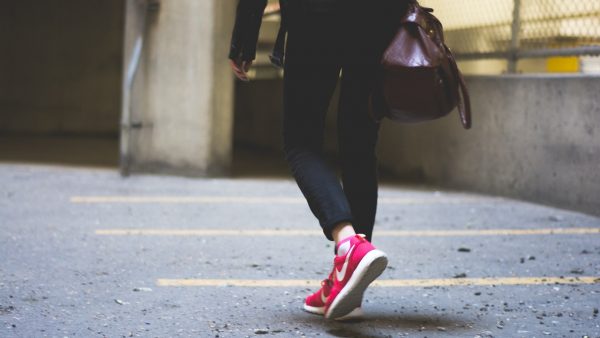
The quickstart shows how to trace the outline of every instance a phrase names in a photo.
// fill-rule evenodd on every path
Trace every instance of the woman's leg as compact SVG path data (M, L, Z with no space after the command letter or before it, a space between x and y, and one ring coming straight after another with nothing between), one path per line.
M406 3L403 1L391 0L347 1L345 16L342 22L343 32L342 55L343 63L341 89L338 118L338 144L341 164L343 188L349 202L355 222L353 224L356 232L365 234L369 242L371 239L376 215L378 192L378 179L376 147L380 125L369 116L369 97L374 86L378 75L381 56L387 44L394 34L398 19L404 14Z
M378 180L376 148L380 124L372 120L368 114L368 101L371 89L372 80L375 69L364 64L344 66L338 117L338 142L342 174L343 188L353 214L355 231L366 235L367 239L371 241L377 207L378 189Z
M300 189L305 197L312 212L318 220L327 238L333 240L333 228L354 223L350 206L335 172L326 162L323 156L323 145L325 117L333 92L339 80L340 64L334 49L327 50L328 38L322 36L325 31L313 29L320 25L318 21L311 22L312 28L289 32L284 77L284 107L282 133L285 158ZM324 29L330 23L324 23Z

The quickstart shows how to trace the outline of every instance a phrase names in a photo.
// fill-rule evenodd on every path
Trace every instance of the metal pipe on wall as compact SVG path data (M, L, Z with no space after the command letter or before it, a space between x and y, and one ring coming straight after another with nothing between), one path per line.
M124 67L122 87L122 101L120 131L120 172L122 176L128 176L130 173L131 161L131 141L132 119L132 92L134 83L139 67L143 48L148 4L147 0L126 0L125 5L124 60Z
M514 0L513 19L511 29L511 40L509 53L508 66L508 73L517 73L518 54L517 53L519 49L520 45L521 16L521 0Z
M120 172L122 176L129 176L132 159L131 134L133 130L137 130L142 127L142 123L133 119L133 105L132 94L135 82L143 55L144 45L149 13L158 11L160 7L160 0L126 0L125 5L124 58L124 67L122 89L122 99L120 131Z

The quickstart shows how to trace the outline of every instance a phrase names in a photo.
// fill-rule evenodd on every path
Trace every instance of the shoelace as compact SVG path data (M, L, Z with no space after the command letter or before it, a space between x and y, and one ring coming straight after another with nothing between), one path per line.
M333 282L328 278L326 279L325 279L321 281L321 285L323 288L327 287L331 287Z
M330 288L333 284L333 275L334 271L332 269L332 271L327 278L321 281L321 286L324 287L328 287Z
M327 293L328 295L329 291L333 285L333 270L327 278L321 281L322 292ZM326 290L327 290L327 292L323 292Z

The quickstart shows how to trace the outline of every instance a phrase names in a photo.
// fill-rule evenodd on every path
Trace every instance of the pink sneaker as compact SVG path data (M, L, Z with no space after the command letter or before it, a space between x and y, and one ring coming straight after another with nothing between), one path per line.
M303 308L308 312L315 314L323 315L325 311L325 305L328 297L331 291L331 287L333 286L332 275L330 274L329 278L325 279L321 282L321 289L311 295L306 298Z
M329 277L321 282L321 289L307 297L303 306L304 310L310 313L321 315L323 315L325 311L325 305L327 301L327 298L331 292L331 289L333 285L333 271ZM362 309L359 303L359 307L356 308L348 314L342 317L336 318L336 320L348 320L360 318L363 314Z
M384 271L387 266L388 260L385 253L375 248L371 243L366 240L364 235L356 235L349 239L349 248L346 255L342 256L336 256L334 259L334 270L330 276L331 286L327 289L328 293L325 304L324 311L325 318L338 319L342 317L346 317L360 307L364 292L371 282L372 282ZM312 304L316 304L314 295L310 296ZM307 297L307 304L309 300Z

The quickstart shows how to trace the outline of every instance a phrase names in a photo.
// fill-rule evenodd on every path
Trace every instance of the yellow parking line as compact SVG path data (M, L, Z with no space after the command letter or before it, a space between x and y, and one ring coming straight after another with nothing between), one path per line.
M98 229L94 231L96 235L115 236L244 236L248 237L293 236L322 236L322 231L317 229L313 230L271 229L240 230L234 229ZM540 229L512 229L452 230L387 230L376 231L377 237L442 237L497 236L544 235L571 235L600 234L600 228L544 228Z
M98 235L123 236L309 236L322 235L322 231L318 230L241 230L211 229L101 229L94 232Z
M372 286L379 287L420 287L453 286L480 286L541 285L564 284L600 284L600 277L499 277L497 278L456 278L434 279L420 279L380 280L373 282ZM321 282L314 280L266 280L244 279L159 279L155 282L158 286L179 287L214 287L225 286L248 287L317 287Z
M87 204L115 203L126 203L139 204L148 203L171 204L191 204L214 203L231 203L254 204L261 203L270 204L274 203L279 204L290 204L301 203L304 201L300 198L290 197L251 197L229 196L191 196L187 197L183 196L75 196L70 198L72 203Z
M131 204L206 204L210 203L215 204L232 203L245 204L303 204L307 201L302 197L253 197L231 196L74 196L70 198L71 203L80 204L121 204L119 203ZM380 197L377 203L384 204L415 205L416 204L451 204L474 203L486 201L483 198L449 197L412 198L392 197Z

